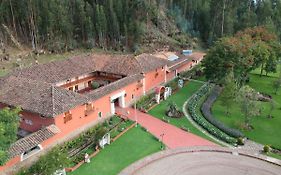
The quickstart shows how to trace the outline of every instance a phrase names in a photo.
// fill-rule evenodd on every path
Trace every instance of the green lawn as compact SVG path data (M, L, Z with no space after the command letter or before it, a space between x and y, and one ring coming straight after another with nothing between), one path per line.
M265 154L265 155L276 158L276 159L280 159L281 161L281 155L273 153L270 152L270 153Z
M270 74L269 77L264 76L260 77L259 75L253 73L259 72L257 70L250 75L250 80L249 85L253 88L260 92L263 92L271 95L276 103L276 107L272 114L274 117L273 119L269 119L266 117L269 113L270 105L269 103L262 102L261 104L262 108L262 112L260 116L254 117L251 120L251 124L253 125L254 129L250 131L243 131L247 137L262 144L268 144L280 149L281 149L281 128L280 130L281 122L281 90L279 90L278 95L274 94L274 91L272 87L272 84L275 79L276 74ZM219 98L215 103L212 109L214 116L231 127L240 129L240 127L244 120L244 118L240 111L238 104L233 104L231 111L231 116L225 116L225 111L223 106Z
M185 101L195 93L203 84L198 82L191 81L180 90L170 97L165 101L163 101L158 105L156 107L149 111L149 115L150 114L160 119L163 119L163 117L166 117L165 112L170 101L175 102L180 110L182 110L183 105ZM191 133L193 133L199 136L209 140L213 142L216 142L210 138L196 128L190 123L186 117L183 117L179 119L169 118L171 124L176 126L180 128L180 127L184 126L184 127L189 129Z
M2 70L0 70L0 77L6 75L8 73L6 71Z
M67 174L72 175L91 175L95 174L102 175L115 175L119 173L123 169L134 162L146 156L161 150L160 149L161 143L154 137L150 134L145 131L140 127L134 127L110 145L105 147L97 156L91 159L91 163L87 164L83 164L80 168L73 172Z

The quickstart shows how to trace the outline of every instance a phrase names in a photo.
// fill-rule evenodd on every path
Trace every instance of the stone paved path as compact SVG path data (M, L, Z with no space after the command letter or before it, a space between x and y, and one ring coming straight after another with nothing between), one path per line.
M255 152L256 154L260 154L263 150L263 145L258 143L251 140L247 140L245 141L243 146L239 146L235 149L239 149L247 151Z
M162 140L162 139L161 135L164 134L163 138L163 142L167 147L171 149L176 148L191 146L219 146L214 143L210 141L204 139L191 133L189 133L170 124L164 122L148 114L140 112L141 111L136 110L136 116L138 117L135 117L135 110L132 108L124 108L126 109L117 108L116 111L117 114L122 116L123 117L127 117L132 120L138 122L141 126L145 128L152 134L160 140Z

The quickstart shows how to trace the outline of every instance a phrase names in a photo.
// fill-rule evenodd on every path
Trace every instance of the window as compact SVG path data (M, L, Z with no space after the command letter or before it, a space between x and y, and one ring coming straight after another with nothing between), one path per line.
M155 78L158 77L159 73L158 72L155 74Z
M132 99L134 99L134 94L132 94Z
M78 89L78 85L75 85L75 91L78 91L79 87Z
M93 113L94 109L92 103L87 103L86 105L85 116L88 116L92 111Z
M66 123L71 120L72 120L72 113L71 115L70 111L66 112L63 114L65 115L64 118L64 123Z
M102 112L99 112L98 115L99 118L103 117L102 116Z
M73 91L73 87L69 87L69 90L72 91Z
M162 66L162 71L164 68L164 66Z
M88 81L88 87L91 87L92 81Z

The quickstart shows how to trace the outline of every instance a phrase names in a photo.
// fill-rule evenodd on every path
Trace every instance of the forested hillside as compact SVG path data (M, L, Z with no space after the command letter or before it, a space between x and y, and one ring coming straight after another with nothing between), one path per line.
M91 48L95 47L107 49L135 51L145 46L150 47L152 42L154 47L162 47L169 45L183 47L195 47L200 40L207 46L220 37L232 35L242 29L259 25L264 25L270 30L281 37L281 0L0 0L0 36L2 47L5 45L21 47L20 45L27 46L35 50L44 49L54 52L59 52L79 48Z

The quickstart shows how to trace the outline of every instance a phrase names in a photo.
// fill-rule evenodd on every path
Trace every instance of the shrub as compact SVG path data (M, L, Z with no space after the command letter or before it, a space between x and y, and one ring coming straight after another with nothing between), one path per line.
M178 88L178 78L175 78L175 79L166 84L166 86L171 87L171 88L173 92L177 90Z
M244 139L241 137L240 136L237 140L237 144L240 145L244 145Z
M155 99L154 101L155 93L150 93L152 94L146 95L142 97L137 101L136 106L138 110L145 111L149 109L152 105L156 103Z
M232 137L231 137L220 130L210 123L203 117L197 113L196 109L201 98L202 98L209 92L210 88L210 84L206 84L200 88L189 101L187 107L190 114L192 118L196 123L202 127L208 132L219 139L231 144L236 144L236 139Z
M264 145L263 150L265 153L269 153L271 148L270 147L269 145Z
M99 83L94 81L94 83L93 81L91 85L93 89L96 89L100 87L100 84Z
M197 72L202 72L201 67L201 65L197 65L195 66L191 69L187 71L182 72L179 74L179 78L180 77L184 79L191 78L197 78L197 76L200 76L200 73Z
M68 159L66 150L61 147L55 147L47 154L40 157L38 161L34 164L27 170L22 170L17 174L20 175L25 175L44 174L44 175L53 174L56 170L60 169L62 169L65 167L69 164L69 159Z
M236 129L230 128L218 120L213 116L211 112L211 108L213 104L219 95L220 94L220 90L219 89L215 87L212 91L208 98L207 99L203 104L201 107L201 111L203 115L204 118L213 125L222 131L231 136L236 138L243 137L244 137L244 134L238 130Z

